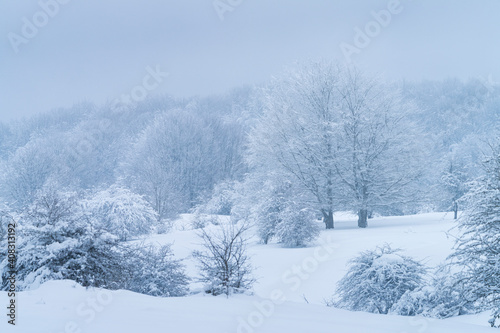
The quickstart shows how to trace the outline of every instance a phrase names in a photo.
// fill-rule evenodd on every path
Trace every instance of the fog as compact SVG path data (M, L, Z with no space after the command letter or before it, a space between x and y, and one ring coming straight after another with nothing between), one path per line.
M145 1L91 0L83 1L42 0L38 1L3 1L0 5L1 56L0 69L0 121L5 121L84 101L103 103L118 98L143 82L152 68L169 74L148 90L148 94L168 94L177 97L223 93L237 86L259 84L282 72L283 68L306 59L335 59L340 62L351 61L363 68L393 80L405 79L410 80L478 77L490 82L500 77L500 68L494 65L500 54L500 46L497 42L500 2L492 0L484 1L363 1L233 0ZM367 41L358 35L370 28ZM355 53L344 51L347 44L357 49Z

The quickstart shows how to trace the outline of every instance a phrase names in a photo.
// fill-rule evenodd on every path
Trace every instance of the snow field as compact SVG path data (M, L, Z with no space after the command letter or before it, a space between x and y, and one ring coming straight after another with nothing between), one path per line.
M242 333L265 332L333 332L408 333L413 332L438 333L492 332L487 323L487 314L439 320L420 317L406 317L353 312L326 307L323 302L334 293L336 284L345 273L347 261L361 251L371 249L386 242L394 248L399 247L404 249L404 254L423 261L430 266L438 264L450 253L454 240L446 234L454 225L451 214L432 213L401 217L383 217L370 220L368 229L358 229L354 216L343 214L336 215L336 229L324 231L314 245L306 248L282 248L279 244L261 245L252 239L249 248L258 281L254 288L254 295L236 295L227 299L223 296L215 297L199 293L188 297L174 298L157 298L126 291L109 291L97 289L86 289L71 281L52 281L44 284L37 289L18 293L18 325L13 327L4 320L0 321L0 332L48 332L52 333L71 332L203 332L207 333L234 332ZM188 274L194 278L198 272L190 256L192 250L199 247L196 231L188 228L193 216L183 215L175 224L171 233L151 236L144 241L156 244L173 243L172 247L177 257L185 259ZM1 304L8 304L6 292L0 292ZM199 290L200 285L193 283L192 290Z

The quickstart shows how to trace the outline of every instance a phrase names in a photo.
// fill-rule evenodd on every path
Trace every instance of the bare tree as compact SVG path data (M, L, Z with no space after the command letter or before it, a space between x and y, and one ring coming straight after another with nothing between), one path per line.
M199 235L202 240L203 250L193 252L193 256L197 260L199 267L201 276L199 280L206 284L206 292L215 295L225 294L228 296L233 293L241 292L251 287L255 280L251 276L252 268L246 250L246 244L247 240L244 235L248 228L246 224L237 225L220 223L217 229L213 232L208 232L205 228L200 231Z

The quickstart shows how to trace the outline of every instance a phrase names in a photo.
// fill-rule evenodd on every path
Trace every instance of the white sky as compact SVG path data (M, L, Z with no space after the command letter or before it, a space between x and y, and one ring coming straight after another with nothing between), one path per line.
M49 3L57 0L2 0L0 6L0 121L71 105L84 100L100 103L114 99L140 85L147 72L146 67L159 67L170 74L152 94L165 93L180 97L225 92L236 86L264 82L295 62L308 59L345 59L339 47L342 42L353 44L356 27L363 29L373 18L371 12L386 9L391 1L367 0L216 0L227 3L242 2L220 20L211 0L67 0L33 38L27 38L27 43L19 45L17 54L8 40L12 33L22 36L23 17L33 23L33 16L40 18L41 3ZM500 0L400 0L401 13L392 15L390 23L371 39L370 44L351 57L356 64L392 79L437 79L451 77L468 78L473 76L500 80L500 66L496 65L500 57Z

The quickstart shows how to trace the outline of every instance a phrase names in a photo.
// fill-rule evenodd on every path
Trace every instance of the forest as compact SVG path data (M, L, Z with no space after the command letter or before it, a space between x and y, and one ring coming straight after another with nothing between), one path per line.
M19 290L29 289L50 280L70 279L84 286L123 289L154 296L182 296L189 293L189 277L169 246L156 247L137 242L150 234L170 234L174 221L184 214L196 216L191 228L198 230L205 251L193 251L192 258L198 261L206 293L227 295L250 287L254 282L244 244L252 237L260 244L275 244L287 248L307 247L327 228L335 238L337 212L355 213L359 231L370 232L372 218L441 212L450 212L464 234L449 261L467 268L451 284L454 288L475 285L468 298L452 311L428 312L443 317L485 309L484 302L497 309L490 325L498 325L500 297L498 281L498 250L484 247L484 239L498 245L500 147L498 139L500 108L500 88L480 78L389 82L359 68L323 61L297 64L264 84L255 86L243 86L220 95L185 98L157 95L138 101L97 105L89 101L0 124L0 239L6 244L9 233L7 223L17 223L17 280ZM351 278L340 281L339 298L328 305L377 313L423 314L407 304L420 304L419 295L404 293L380 296L388 304L365 309L354 299L363 293L352 286L356 278L369 279L353 269ZM421 285L425 269L406 257L400 256L409 277L409 292ZM353 266L381 257L394 258L399 251L383 246L355 260ZM9 260L6 246L0 247L1 290L9 290ZM222 233L214 235L205 226L221 226ZM220 218L228 218L230 227L223 229ZM235 251L226 257L219 256L226 248Z

